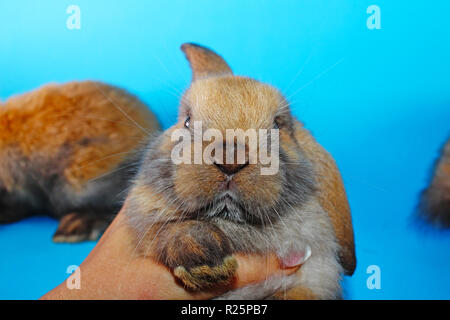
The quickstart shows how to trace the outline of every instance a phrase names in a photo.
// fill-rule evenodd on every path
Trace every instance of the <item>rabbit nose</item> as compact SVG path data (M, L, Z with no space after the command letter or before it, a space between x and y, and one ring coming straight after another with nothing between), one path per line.
M248 165L250 163L246 162L245 164L219 164L215 162L214 161L214 165L221 171L227 175L230 176L237 173L238 172Z

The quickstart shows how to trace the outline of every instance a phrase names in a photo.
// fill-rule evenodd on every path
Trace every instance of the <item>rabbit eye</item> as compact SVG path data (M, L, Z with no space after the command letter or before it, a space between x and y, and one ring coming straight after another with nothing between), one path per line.
M187 128L191 127L190 126L190 117L187 117L184 123L184 126Z
M277 121L275 119L273 127L275 129L279 129L279 125Z

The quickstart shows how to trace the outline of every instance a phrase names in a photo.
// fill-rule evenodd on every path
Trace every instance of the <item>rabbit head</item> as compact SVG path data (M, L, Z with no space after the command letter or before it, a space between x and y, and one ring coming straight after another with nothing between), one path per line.
M164 196L178 214L211 217L221 217L235 221L255 224L268 223L280 218L289 206L301 204L314 190L314 180L310 163L303 154L302 150L295 138L296 123L292 116L287 102L281 93L271 86L249 78L234 75L228 65L219 55L204 47L189 43L181 46L192 68L192 83L183 96L180 103L178 121L149 146L141 167L138 184L144 185L154 193ZM185 161L173 159L181 155Z

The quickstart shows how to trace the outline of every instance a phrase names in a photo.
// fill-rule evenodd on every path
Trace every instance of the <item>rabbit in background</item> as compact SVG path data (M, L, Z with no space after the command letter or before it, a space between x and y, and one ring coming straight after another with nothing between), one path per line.
M226 62L210 49L188 42L182 46L193 73L192 82L180 101L178 122L164 132L147 146L129 193L125 213L132 230L137 254L143 257L150 257L169 267L182 285L191 290L202 290L231 283L238 265L232 255L236 253L259 254L275 252L287 266L293 261L303 262L302 267L293 276L269 278L263 283L225 293L219 299L336 299L341 297L340 279L343 273L351 275L356 267L356 261L351 214L341 176L331 155L321 147L299 121L292 116L286 100L278 90L268 85L246 77L234 75ZM173 164L170 151L181 141L170 139L176 129L195 130L196 122L201 122L204 128L215 128L222 132L228 129L279 129L279 171L272 175L260 175L261 163L224 164L212 156L210 164ZM219 145L224 145L225 141L214 141Z
M121 89L98 82L85 81L68 83L61 85L51 84L25 94L12 97L0 106L0 223L9 223L37 214L47 214L60 220L58 228L53 237L54 242L76 242L86 240L96 240L120 208L122 200L119 194L125 189L136 165L142 145L159 127L157 120L147 107L135 97Z
M423 191L419 208L419 212L424 219L436 226L444 228L450 228L450 137L444 145L438 158L434 166L431 181L428 187Z

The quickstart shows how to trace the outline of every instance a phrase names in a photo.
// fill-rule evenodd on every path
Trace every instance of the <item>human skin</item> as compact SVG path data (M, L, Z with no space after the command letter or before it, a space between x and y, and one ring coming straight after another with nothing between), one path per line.
M273 253L266 256L254 255L234 255L238 262L237 274L232 284L227 287L215 288L207 291L195 292L185 290L175 279L169 269L149 258L138 257L135 253L135 248L132 240L130 228L126 221L127 217L124 213L125 205L80 267L80 289L69 289L65 281L42 297L41 299L48 300L96 299L208 299L215 297L229 290L243 287L250 284L264 281L268 276L292 274L298 270L299 266L285 267Z

